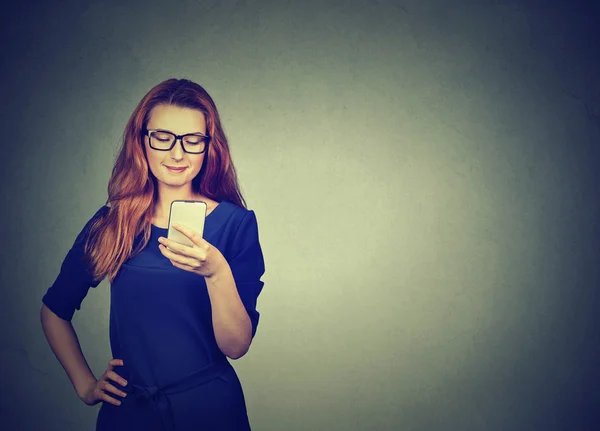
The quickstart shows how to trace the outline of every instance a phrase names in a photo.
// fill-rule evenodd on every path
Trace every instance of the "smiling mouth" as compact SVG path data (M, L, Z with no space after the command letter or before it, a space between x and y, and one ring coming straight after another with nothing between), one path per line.
M169 169L172 170L183 170L187 168L185 167L173 167L164 165Z

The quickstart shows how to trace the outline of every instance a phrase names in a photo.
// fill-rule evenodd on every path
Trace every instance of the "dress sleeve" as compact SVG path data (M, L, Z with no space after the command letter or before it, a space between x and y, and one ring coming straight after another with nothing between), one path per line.
M231 257L228 261L235 281L238 292L252 323L252 339L255 336L258 324L260 314L256 309L257 299L264 285L260 279L265 271L263 255L259 241L257 220L254 212L251 210L244 215L234 236L231 251Z
M92 223L109 210L109 206L102 206L86 224L76 238L74 243L64 259L62 263L60 271L53 285L48 288L42 299L43 303L58 316L64 320L71 321L75 311L80 309L83 300L87 294L90 287L96 288L102 280L94 280L90 266L84 260L84 247L90 231Z

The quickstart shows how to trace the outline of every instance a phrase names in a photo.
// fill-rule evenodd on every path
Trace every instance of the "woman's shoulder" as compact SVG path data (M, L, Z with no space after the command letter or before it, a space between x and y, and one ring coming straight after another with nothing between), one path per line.
M211 232L215 237L211 237L220 248L223 253L228 259L238 254L242 250L255 246L258 242L258 224L254 211L226 200L222 200L215 211Z
M228 200L222 200L219 204L218 208L222 215L224 215L231 219L231 222L239 222L243 219L254 215L254 211L250 209L245 208L232 202Z
M111 207L109 205L105 204L103 206L99 208L100 209L96 212L95 216L103 216L107 214L110 210Z
M82 223L83 226L77 236L75 242L77 244L81 242L86 240L89 235L91 231L92 227L97 220L103 219L110 209L106 204L95 210L94 214L85 219L85 223Z
M211 226L220 231L222 235L231 236L229 235L238 236L246 232L257 231L258 225L254 211L246 208L228 200L222 200L216 208L213 214L210 218L212 219Z

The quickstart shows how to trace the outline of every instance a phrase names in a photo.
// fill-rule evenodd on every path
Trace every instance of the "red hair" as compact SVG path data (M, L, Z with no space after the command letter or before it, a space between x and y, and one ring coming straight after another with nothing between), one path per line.
M149 169L143 135L152 109L158 105L168 105L199 110L205 115L207 131L210 138L200 173L192 180L192 191L217 201L227 200L245 208L246 204L239 187L236 171L231 158L228 144L215 103L203 87L189 80L172 78L162 82L150 90L141 100L131 115L124 131L122 145L116 160L108 186L108 212L93 222L90 228L90 234L85 245L85 253L93 270L93 275L96 280L103 280L107 275L112 283L124 261L142 250L148 242L151 234L151 221L154 202L157 198L157 190L156 178ZM144 234L139 246L133 251L134 239L140 234Z

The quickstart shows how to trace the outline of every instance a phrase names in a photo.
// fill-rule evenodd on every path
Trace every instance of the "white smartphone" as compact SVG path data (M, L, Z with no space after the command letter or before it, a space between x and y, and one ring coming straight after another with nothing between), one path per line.
M171 225L174 223L183 225L203 236L204 225L206 216L207 206L206 202L197 200L174 200L171 204L170 209L167 238L181 244L189 246L193 246L192 241L186 236Z

